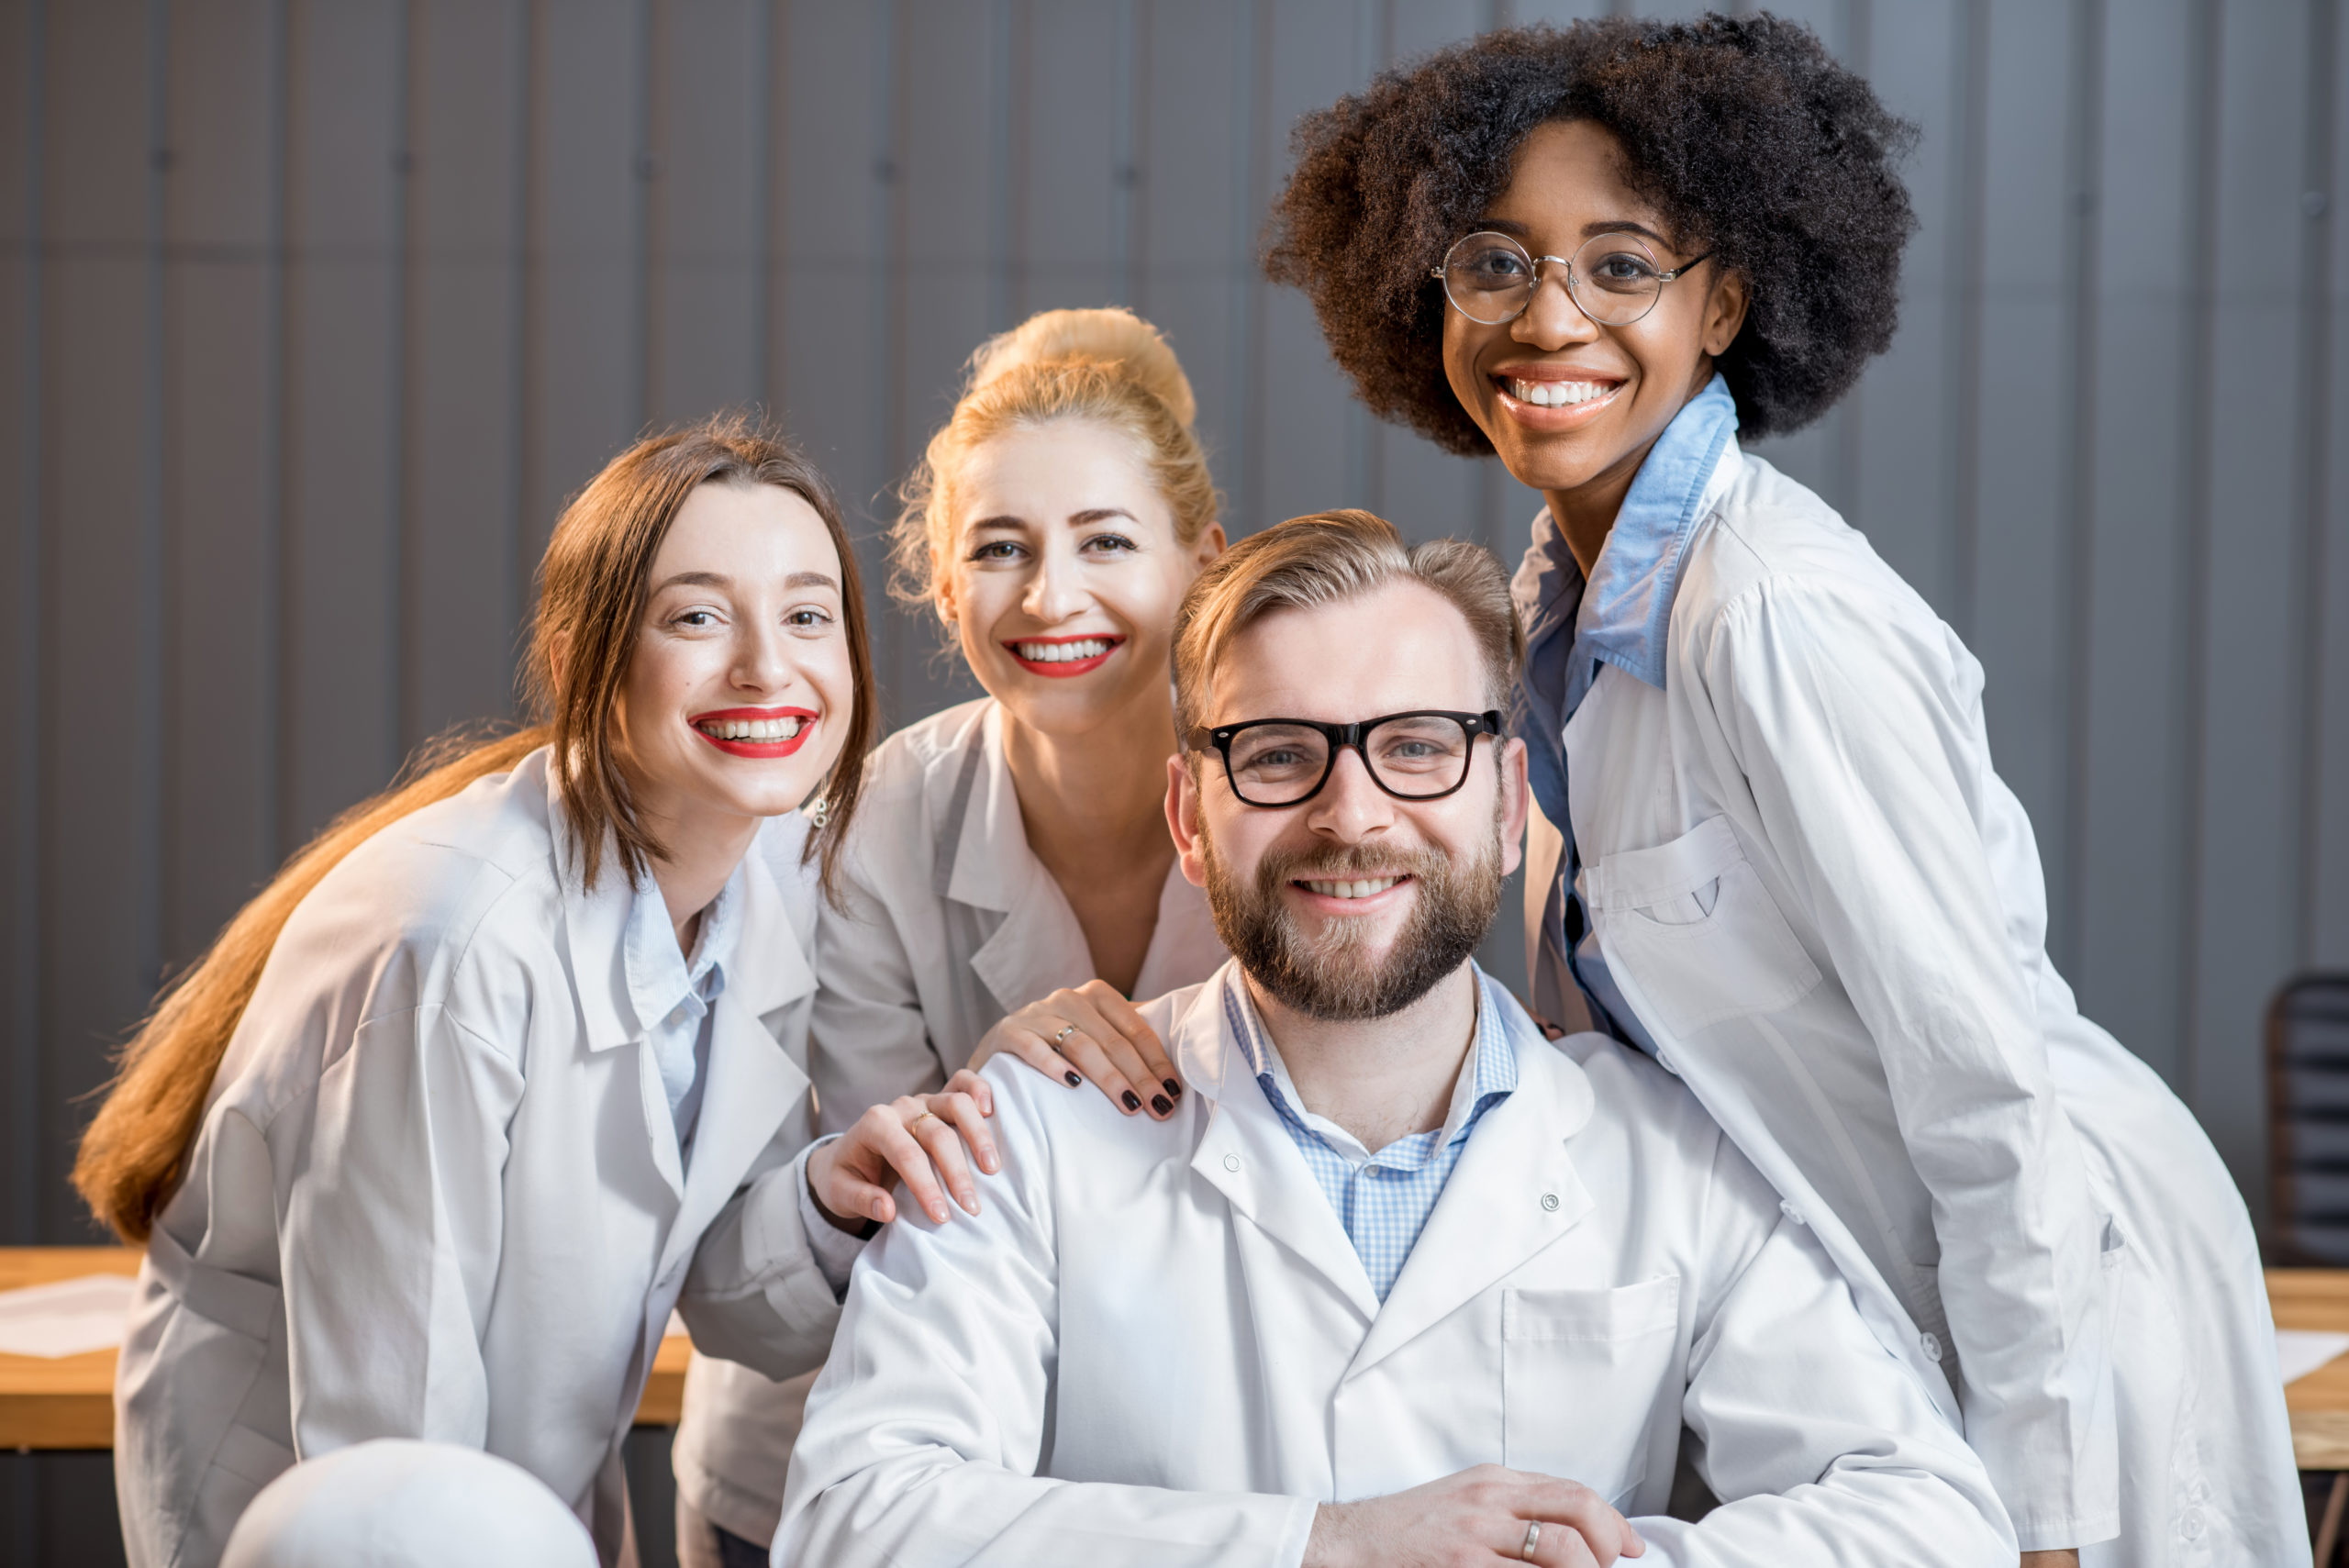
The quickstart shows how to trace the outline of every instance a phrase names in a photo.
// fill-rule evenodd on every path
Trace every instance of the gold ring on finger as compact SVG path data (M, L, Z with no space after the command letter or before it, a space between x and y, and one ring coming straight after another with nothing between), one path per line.
M930 1111L925 1110L907 1125L909 1130L918 1127L921 1121L927 1119L942 1119Z

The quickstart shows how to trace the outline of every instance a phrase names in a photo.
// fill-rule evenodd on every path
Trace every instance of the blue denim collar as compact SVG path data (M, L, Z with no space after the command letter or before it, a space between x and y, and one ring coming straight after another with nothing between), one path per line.
M1623 501L1589 582L1586 583L1558 525L1546 509L1534 518L1532 541L1511 588L1527 638L1526 660L1512 728L1529 743L1535 792L1551 820L1564 822L1563 762L1553 761L1564 726L1587 694L1603 662L1661 691L1665 686L1669 622L1687 541L1702 514L1702 500L1733 439L1737 424L1736 403L1719 374L1678 412L1650 450Z

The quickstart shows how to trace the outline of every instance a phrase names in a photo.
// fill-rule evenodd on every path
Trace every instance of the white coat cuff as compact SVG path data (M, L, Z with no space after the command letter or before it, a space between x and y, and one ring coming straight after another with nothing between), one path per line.
M841 1136L837 1134L817 1140L802 1154L797 1186L799 1210L811 1253L836 1302L843 1299L853 1264L865 1246L865 1238L839 1229L824 1215L814 1200L810 1174L814 1152Z

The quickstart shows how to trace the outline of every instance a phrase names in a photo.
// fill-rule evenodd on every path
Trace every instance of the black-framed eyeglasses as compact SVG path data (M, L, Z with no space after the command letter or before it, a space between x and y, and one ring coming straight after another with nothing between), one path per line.
M1664 286L1710 257L1710 250L1667 271L1646 242L1631 232L1604 232L1584 241L1572 258L1531 255L1514 238L1495 231L1478 231L1456 240L1432 275L1442 280L1447 298L1466 318L1486 325L1501 325L1520 316L1532 301L1543 263L1564 267L1566 293L1588 319L1605 325L1628 327L1653 309Z
M1438 799L1457 792L1466 783L1476 736L1503 737L1504 717L1497 709L1476 713L1416 709L1343 725L1297 718L1268 718L1191 730L1185 740L1189 750L1219 751L1230 788L1242 803L1260 807L1291 806L1314 797L1326 784L1341 751L1353 749L1380 789L1397 798L1416 801Z

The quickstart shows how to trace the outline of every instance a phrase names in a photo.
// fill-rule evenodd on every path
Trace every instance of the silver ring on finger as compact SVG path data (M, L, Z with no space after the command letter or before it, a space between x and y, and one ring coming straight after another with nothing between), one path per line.
M1056 1049L1061 1046L1067 1037L1072 1034L1077 1032L1077 1027L1073 1024L1065 1024L1052 1038L1052 1043Z
M1530 1522L1520 1553L1520 1559L1527 1562L1533 1562L1541 1533L1541 1525L1539 1521Z

